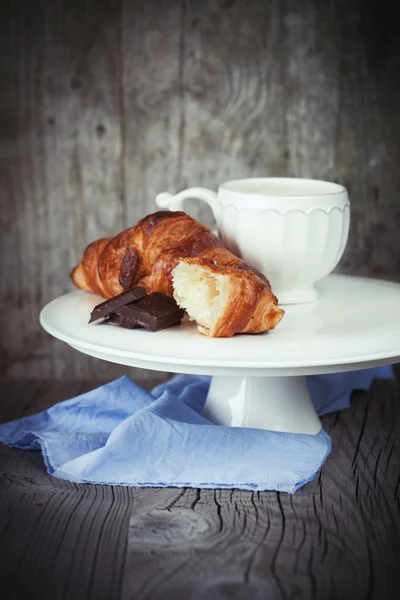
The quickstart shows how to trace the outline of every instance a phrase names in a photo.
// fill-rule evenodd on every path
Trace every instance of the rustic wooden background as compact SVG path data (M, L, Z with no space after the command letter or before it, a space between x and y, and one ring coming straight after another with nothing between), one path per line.
M71 288L67 277L86 244L95 238L115 233L154 209L154 196L162 190L177 191L189 185L217 186L220 181L241 176L284 175L315 177L341 182L349 188L352 204L352 229L348 248L340 267L342 271L400 280L400 201L400 85L400 45L393 2L333 0L141 0L2 0L0 7L0 140L1 376L11 379L23 377L77 378L114 377L123 369L79 354L41 331L37 317L43 304ZM209 219L206 207L194 212L199 218Z

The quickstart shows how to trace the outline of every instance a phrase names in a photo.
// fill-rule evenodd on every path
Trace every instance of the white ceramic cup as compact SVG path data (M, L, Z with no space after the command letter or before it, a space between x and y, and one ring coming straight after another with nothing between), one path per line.
M230 250L257 268L268 278L280 304L298 304L313 301L318 297L314 284L332 271L342 257L348 237L350 220L350 205L346 189L339 184L316 180L295 178L250 178L230 181L221 184L217 193L205 188L190 188L173 195L165 192L156 196L156 204L162 208L167 208L173 211L181 210L185 199L195 198L205 201L210 205L216 219L218 234Z

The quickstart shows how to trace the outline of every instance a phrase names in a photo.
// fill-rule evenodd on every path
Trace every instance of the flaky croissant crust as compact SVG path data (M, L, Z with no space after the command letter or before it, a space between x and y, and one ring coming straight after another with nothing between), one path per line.
M105 238L94 241L85 250L81 261L72 271L70 276L74 284L81 289L99 294L107 299L135 285L143 285L148 292L159 291L172 296L171 272L180 257L196 256L206 248L224 247L223 242L206 227L183 212L159 211L143 218L134 226L111 238Z

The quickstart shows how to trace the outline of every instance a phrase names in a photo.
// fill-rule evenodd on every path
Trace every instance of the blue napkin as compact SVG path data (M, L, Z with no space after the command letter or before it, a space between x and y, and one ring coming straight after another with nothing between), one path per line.
M331 450L331 438L322 430L318 435L289 434L253 429L223 427L212 424L201 415L210 382L210 377L180 375L157 387L150 394L125 376L90 392L60 403L41 413L14 421L0 426L0 441L9 446L42 451L48 472L55 477L78 482L135 486L161 486L247 489L252 490L274 490L292 493L316 476ZM310 393L319 416L348 406L352 389L367 389L374 378L392 378L392 367L350 373L308 377Z

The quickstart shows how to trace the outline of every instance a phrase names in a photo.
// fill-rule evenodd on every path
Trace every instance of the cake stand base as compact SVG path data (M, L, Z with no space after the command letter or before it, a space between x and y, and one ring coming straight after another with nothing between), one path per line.
M318 300L307 304L285 307L286 315L277 329L265 335L247 335L216 339L200 335L195 324L184 318L180 327L173 327L153 333L141 329L131 330L92 323L88 324L90 313L102 298L86 292L75 291L53 300L41 311L40 322L49 333L80 351L95 357L122 365L171 373L183 373L213 377L205 407L205 415L214 423L235 427L240 426L277 431L315 435L322 428L309 396L305 376L328 374L375 367L400 362L400 285L371 279L331 274L317 284ZM315 292L304 294L305 290L296 290L303 293L303 300L313 298ZM385 309L377 311L377 298Z
M321 430L321 423L313 406L305 377L285 377L213 376L204 410L204 416L214 424L227 426L255 428L283 432L308 434L315 435Z

